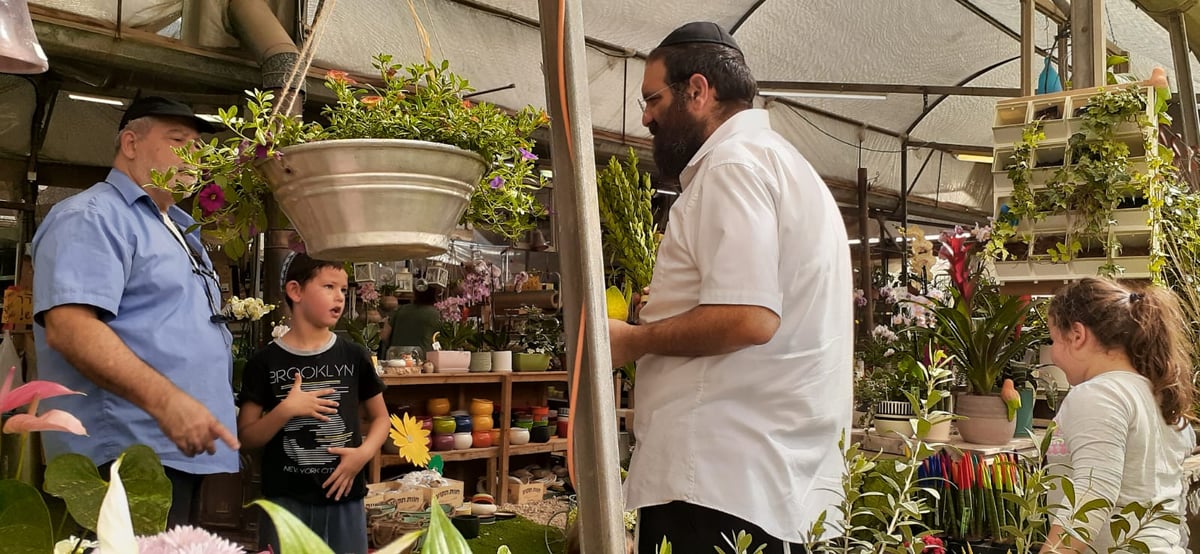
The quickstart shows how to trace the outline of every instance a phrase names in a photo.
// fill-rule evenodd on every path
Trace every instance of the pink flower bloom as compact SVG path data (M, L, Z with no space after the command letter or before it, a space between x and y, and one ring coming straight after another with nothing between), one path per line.
M74 416L62 410L50 410L39 416L27 414L19 414L11 416L3 427L3 432L8 434L42 431L63 431L86 436L87 432L81 422Z
M16 368L11 367L0 390L0 413L7 412L31 402L36 398L44 399L71 394L82 394L52 382L39 380L30 382L10 391Z
M223 189L214 182L202 188L198 196L197 201L200 207L202 214L207 217L218 211L225 206L225 198Z
M173 528L157 535L137 538L138 551L144 554L170 554L193 553L220 554L244 554L245 552L241 547L205 530L185 525Z

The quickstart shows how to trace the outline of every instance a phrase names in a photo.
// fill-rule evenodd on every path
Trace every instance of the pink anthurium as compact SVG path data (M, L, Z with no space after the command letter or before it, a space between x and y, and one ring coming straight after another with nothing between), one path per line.
M71 394L83 394L49 381L32 381L19 387L14 390L10 390L16 367L11 367L0 389L0 413L7 412L31 402L36 398L42 399Z
M62 410L50 410L38 416L27 414L19 414L11 416L3 427L3 433L24 433L42 431L64 431L79 435L87 435L87 431L79 420L74 416Z

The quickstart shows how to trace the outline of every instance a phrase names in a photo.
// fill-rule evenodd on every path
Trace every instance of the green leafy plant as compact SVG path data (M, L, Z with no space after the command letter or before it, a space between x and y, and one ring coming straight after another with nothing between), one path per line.
M638 168L638 158L631 147L624 164L615 157L610 158L608 165L597 173L598 200L601 223L601 242L605 263L605 279L611 285L621 290L626 305L631 305L634 293L639 293L650 284L661 235L654 220L651 201L655 191L651 183L651 176ZM635 363L631 362L619 370L629 384L635 382L636 372Z
M1051 215L1067 216L1066 237L1049 247L1044 255L1052 262L1061 263L1074 259L1091 243L1101 244L1106 260L1099 273L1110 275L1124 271L1114 260L1120 253L1120 242L1112 231L1114 223L1113 213L1124 199L1149 193L1150 180L1134 168L1129 143L1117 138L1123 124L1133 123L1142 128L1147 140L1147 160L1154 158L1157 150L1148 138L1154 128L1146 110L1148 99L1140 86L1116 86L1104 89L1090 97L1087 104L1074 115L1080 119L1079 131L1069 137L1062 164L1048 179L1043 188L1035 191L1032 183L1039 145L1046 139L1041 120L1029 123L1023 130L1021 140L1016 143L1011 161L1006 168L1013 187L1011 199L1001 210L993 225L993 234L984 251L994 260L1006 260L1012 256L1008 246L1019 241L1027 244L1026 258L1036 259L1034 224ZM1165 104L1157 95L1154 105Z
M534 353L549 354L553 357L563 353L563 341L561 331L561 322L554 314L550 314L536 307L528 306L524 308L526 316L520 336L519 342L525 353Z
M153 174L153 184L181 196L198 196L193 215L233 258L241 256L252 232L266 228L264 201L271 192L257 167L271 158L278 158L286 146L323 140L367 138L420 140L448 144L480 154L488 167L472 195L463 220L515 241L534 228L545 211L533 194L544 185L536 166L531 133L549 122L544 112L529 106L511 115L490 104L470 102L462 97L473 90L467 81L450 71L448 62L399 65L390 55L380 54L373 59L378 84L359 83L342 71L329 71L324 83L338 98L321 112L328 123L304 122L277 109L272 92L250 91L244 113L236 106L219 110L220 122L232 132L230 139L198 143L195 148L176 149L187 168L179 177L174 170Z
M1010 362L1018 358L1041 339L1040 334L1024 332L1024 325L1034 312L1034 305L1028 298L999 294L987 294L982 291L976 293L974 301L965 303L956 290L948 301L933 300L931 310L937 322L931 331L933 341L951 355L967 376L969 389L973 394L990 394L998 384L998 379Z
M454 351L460 351L465 350L471 345L476 333L476 329L474 325L468 322L460 322L443 320L438 330L436 339L443 350Z

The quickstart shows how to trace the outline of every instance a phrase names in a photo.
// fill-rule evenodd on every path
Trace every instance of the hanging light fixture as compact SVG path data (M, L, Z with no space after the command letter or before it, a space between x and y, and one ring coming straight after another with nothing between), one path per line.
M46 72L49 67L48 60L37 39L26 0L0 1L0 73L21 74L37 74Z

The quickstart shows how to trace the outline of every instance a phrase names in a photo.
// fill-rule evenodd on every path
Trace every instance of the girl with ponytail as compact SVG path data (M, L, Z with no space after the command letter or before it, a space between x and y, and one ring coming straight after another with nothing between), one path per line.
M1181 497L1181 464L1194 447L1195 437L1191 429L1193 393L1187 327L1173 292L1158 286L1140 287L1107 279L1087 278L1062 288L1051 301L1048 316L1053 364L1064 371L1072 387L1056 418L1056 427L1047 456L1048 462L1064 464L1076 487L1075 507L1099 497L1111 503L1115 515L1125 506L1136 502L1146 507L1164 501L1166 513L1183 520ZM1107 523L1109 514L1089 513L1087 522L1073 521L1068 507L1056 513L1042 553L1107 552L1112 540ZM1184 553L1179 525L1158 518L1138 536L1155 553ZM1080 524L1089 528L1087 543L1064 532L1064 527L1074 528Z

